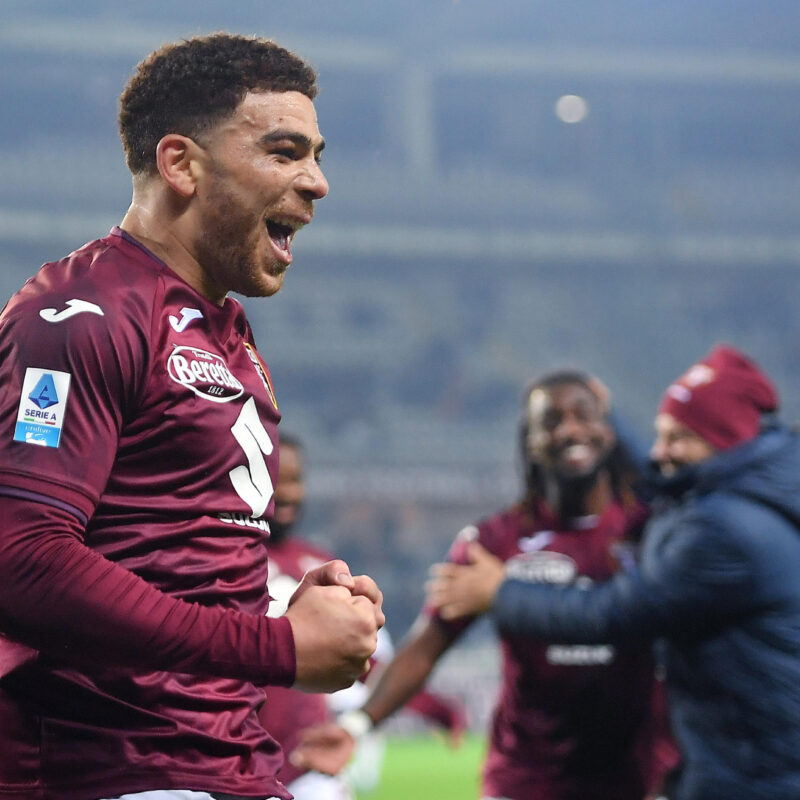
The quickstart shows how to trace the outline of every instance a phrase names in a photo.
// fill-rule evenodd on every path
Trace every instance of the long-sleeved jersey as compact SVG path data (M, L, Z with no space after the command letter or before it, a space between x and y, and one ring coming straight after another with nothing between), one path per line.
M138 242L118 228L58 262L47 264L9 302L0 317L0 627L0 793L5 798L76 800L160 788L191 788L245 795L290 796L275 777L282 758L279 748L257 719L266 684L291 685L295 674L294 644L288 619L267 619L267 522L277 470L277 425L280 417L267 368L259 357L241 304L229 297L221 307L202 297Z
M502 633L502 684L492 719L489 748L484 768L483 796L524 800L641 800L661 766L651 756L655 728L652 703L658 689L649 646L576 645ZM508 575L530 584L585 587L609 577L633 558L632 541L644 518L644 508L611 504L602 515L564 522L555 518L543 503L519 505L462 530L451 549L450 560L463 564L467 542L475 540L505 562ZM470 621L449 622L437 621L455 635Z

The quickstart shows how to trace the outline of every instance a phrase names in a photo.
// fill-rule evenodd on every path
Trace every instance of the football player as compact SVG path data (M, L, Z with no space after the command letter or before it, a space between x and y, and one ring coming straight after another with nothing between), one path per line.
M502 682L491 724L489 747L483 770L482 797L515 800L641 800L676 758L670 747L663 765L654 757L656 682L653 660L648 646L616 647L606 643L590 646L543 642L524 636L502 637ZM596 381L580 372L564 371L550 374L533 383L525 393L519 441L525 475L522 498L515 505L460 531L449 553L451 562L467 563L476 542L502 561L508 574L533 583L586 586L606 578L629 561L646 512L628 488ZM341 718L339 726L321 726L305 735L292 758L320 769L335 767L359 736L385 720L422 686L438 661L476 617L448 618L426 607L362 708Z
M283 754L257 717L267 684L330 692L350 684L367 668L383 620L380 591L369 577L352 575L344 561L327 562L306 574L281 618L266 617L267 540L278 466L278 406L269 371L257 350L242 305L227 293L269 297L280 289L292 259L292 242L329 189L319 163L324 144L315 114L316 74L305 62L270 40L221 33L165 45L142 61L122 94L119 125L133 184L133 200L120 225L57 262L46 264L9 302L0 317L0 670L0 792L5 800L115 798L158 800L291 797L276 776Z

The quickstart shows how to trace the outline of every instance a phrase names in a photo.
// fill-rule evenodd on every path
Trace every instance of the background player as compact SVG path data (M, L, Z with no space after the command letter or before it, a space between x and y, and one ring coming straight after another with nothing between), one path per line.
M133 183L133 201L120 226L56 263L47 264L11 299L0 317L0 588L0 666L0 794L6 800L136 797L203 800L213 797L290 797L275 775L283 756L256 716L267 684L294 685L316 692L349 686L366 668L383 618L380 593L371 578L351 576L344 561L331 562L308 573L281 618L266 618L267 523L277 471L277 405L269 374L257 351L243 309L227 292L266 297L279 290L292 259L291 242L329 188L318 163L323 144L314 107L316 74L302 60L268 40L220 34L167 45L143 60L121 97L120 128Z
M305 496L305 478L302 447L298 438L282 430L280 434L280 463L274 498L275 504L270 522L268 590L272 598L269 614L276 617L285 612L287 604L307 570L316 568L334 556L297 535L295 529L301 514ZM291 753L297 744L302 730L331 719L333 715L361 705L368 691L365 681L372 680L392 656L391 642L384 627L379 633L377 649L371 661L370 671L352 686L330 695L312 694L289 688L273 687L268 688L268 700L259 715L264 725L281 745L285 753ZM373 790L380 778L384 747L383 736L374 731L360 739L353 759L345 770L334 776L300 768L287 761L278 774L297 800L338 800L352 796L350 791L367 792ZM435 725L446 728L455 742L467 726L464 711L457 702L421 690L405 707L423 715Z
M573 646L543 643L524 636L502 637L503 677L499 700L494 712L483 778L483 797L519 800L562 800L579 797L583 800L640 800L676 757L670 749L668 764L653 763L654 718L651 705L656 688L649 647ZM632 546L646 513L624 484L614 452L614 436L588 375L567 371L547 375L534 383L525 396L520 442L525 470L524 496L518 504L460 532L449 554L454 562L466 562L471 542L478 542L504 562L508 574L535 583L587 585L606 578L632 558ZM437 661L475 617L446 621L430 610L421 616L359 713L344 721L351 734L367 730L397 710L427 679ZM319 769L333 769L346 758L354 738L343 728L328 725L307 733L293 757Z

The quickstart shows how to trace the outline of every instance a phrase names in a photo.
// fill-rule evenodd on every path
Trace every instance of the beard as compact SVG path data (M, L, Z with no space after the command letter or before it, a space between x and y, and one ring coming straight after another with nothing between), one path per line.
M274 514L269 523L270 527L270 536L269 541L273 544L278 544L284 541L291 535L302 516L303 505L294 506L294 514L282 521L276 518Z
M614 449L600 441L596 441L592 444L596 452L596 458L589 464L580 469L574 469L560 462L557 455L552 461L549 467L545 472L549 472L552 480L559 484L563 493L572 497L580 497L586 495L597 483L602 473L607 472Z
M276 522L275 520L271 520L269 524L270 528L270 535L268 540L268 544L277 545L286 540L289 536L293 527L293 524L287 524Z
M265 225L261 216L248 210L232 191L226 188L222 178L217 177L208 194L207 201L208 208L203 217L201 238L196 244L197 260L209 276L227 291L233 291L248 297L260 297L272 295L278 290L272 283L281 278L286 269L284 264L259 264L258 255L259 228ZM265 274L271 277L273 281L265 279Z

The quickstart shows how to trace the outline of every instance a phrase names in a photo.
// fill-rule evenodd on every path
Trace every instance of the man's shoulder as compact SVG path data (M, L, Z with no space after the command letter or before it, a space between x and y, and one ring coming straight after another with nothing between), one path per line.
M516 543L520 536L527 532L531 532L537 527L535 518L528 509L521 504L517 504L500 510L491 515L486 517L471 525L466 526L459 534L459 539L480 541L488 549L493 552L506 549L509 544Z
M650 529L687 535L695 530L701 535L709 535L715 530L723 530L730 527L729 523L736 520L736 515L741 512L742 507L750 504L743 498L734 496L722 490L716 490L697 494L691 493L674 502L660 506L650 521Z
M517 530L522 526L535 520L535 510L521 503L519 503L501 509L485 517L477 522L476 525L479 529L512 529Z
M152 305L156 285L159 279L157 262L151 263L118 235L111 235L91 241L60 259L45 263L10 300L4 312L4 317L24 317L31 313L49 322L56 323L81 314L85 321L96 317L119 318L121 310L135 306L146 308Z
M656 553L670 565L705 563L710 557L715 564L727 560L732 564L750 564L771 534L761 525L770 511L749 498L720 489L701 494L687 496L667 510L657 514L650 529L650 551Z

